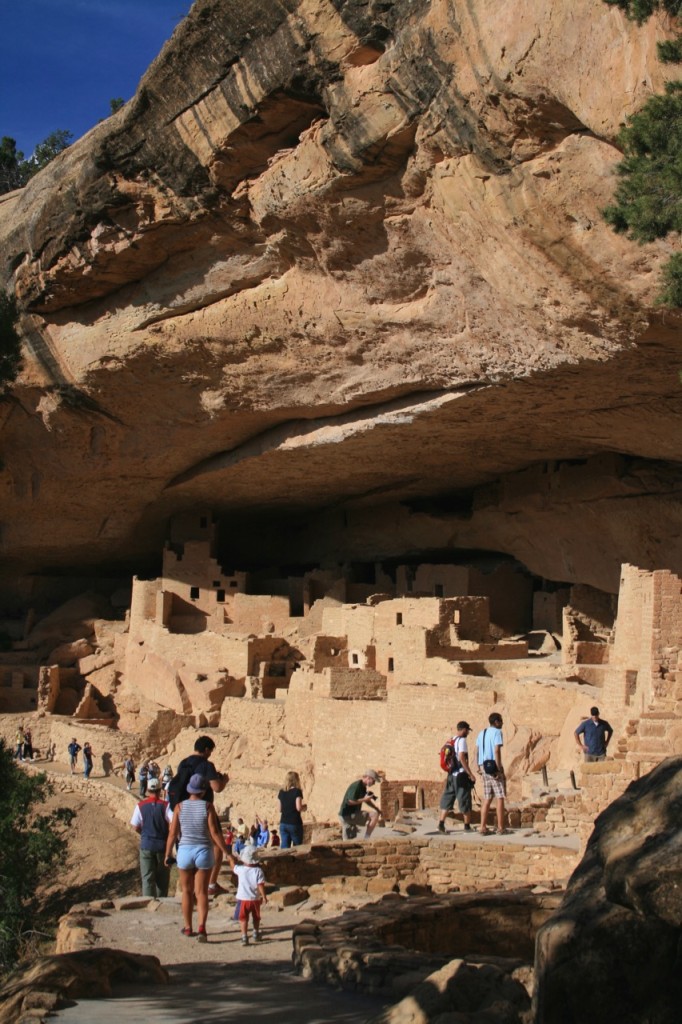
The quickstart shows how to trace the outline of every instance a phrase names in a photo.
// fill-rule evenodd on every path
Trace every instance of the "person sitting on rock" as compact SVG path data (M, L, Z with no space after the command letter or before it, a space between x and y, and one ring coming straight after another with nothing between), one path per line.
M339 818L342 828L342 840L356 838L358 826L365 826L365 839L369 839L379 820L382 816L380 808L375 804L376 796L367 788L380 782L379 774L371 768L362 773L361 777L350 785L346 791L339 812ZM363 804L367 804L371 811L363 811Z
M595 706L590 709L590 718L583 720L576 729L574 734L577 744L584 753L584 759L586 763L599 762L606 760L607 749L614 731L608 722L600 718L599 708Z

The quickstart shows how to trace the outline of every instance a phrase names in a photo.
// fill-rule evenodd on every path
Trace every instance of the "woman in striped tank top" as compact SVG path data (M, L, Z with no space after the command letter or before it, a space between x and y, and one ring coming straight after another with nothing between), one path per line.
M228 855L214 806L204 799L207 783L205 777L194 773L187 785L188 799L180 802L175 808L169 832L166 850L166 863L171 862L174 843L178 841L177 861L182 891L183 935L190 936L195 934L192 928L193 903L196 896L198 926L197 935L199 942L207 942L206 923L209 903L208 888L211 871L214 865L214 843Z

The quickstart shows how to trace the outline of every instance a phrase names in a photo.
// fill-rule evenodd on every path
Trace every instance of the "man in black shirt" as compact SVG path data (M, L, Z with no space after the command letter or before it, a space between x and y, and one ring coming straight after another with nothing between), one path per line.
M209 759L215 747L215 742L208 736L200 736L194 744L194 753L181 762L169 788L170 803L172 807L187 798L187 783L193 774L200 774L209 784L206 789L204 799L209 803L213 803L215 794L223 791L229 779L228 773L220 773ZM209 881L209 897L227 891L217 882L223 859L222 850L214 844L215 861Z

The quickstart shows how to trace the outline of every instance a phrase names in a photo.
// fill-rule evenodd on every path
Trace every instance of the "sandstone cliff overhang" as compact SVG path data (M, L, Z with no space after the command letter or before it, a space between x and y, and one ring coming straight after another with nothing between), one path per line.
M569 4L439 0L400 0L391 4L356 0L198 0L124 109L72 146L24 189L0 200L0 275L20 298L26 355L23 376L0 407L3 502L0 551L16 571L131 561L157 552L169 514L200 506L269 523L289 514L311 520L393 503L397 525L377 547L359 528L328 528L314 555L385 556L430 546L495 548L524 558L539 574L617 589L619 562L682 569L679 502L682 425L680 317L652 305L667 243L638 247L611 232L599 213L612 195L618 126L670 72L654 58L663 22L638 27L599 0ZM590 459L589 471L557 501L539 484L514 511L515 473ZM416 502L462 495L467 514L415 517ZM604 551L593 567L584 549L585 520ZM312 554L300 541L297 558Z

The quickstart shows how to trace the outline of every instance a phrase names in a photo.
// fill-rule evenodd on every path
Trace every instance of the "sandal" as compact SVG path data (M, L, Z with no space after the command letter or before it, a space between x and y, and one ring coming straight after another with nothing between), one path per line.
M488 836L493 834L494 833L490 830L487 829L483 830L479 830L479 835L484 836Z
M194 933L192 929L187 927L183 927L181 930L181 935L188 937L194 936L195 933Z
M496 829L494 834L499 835L507 835L512 834L512 830L510 829L505 828L501 829Z

